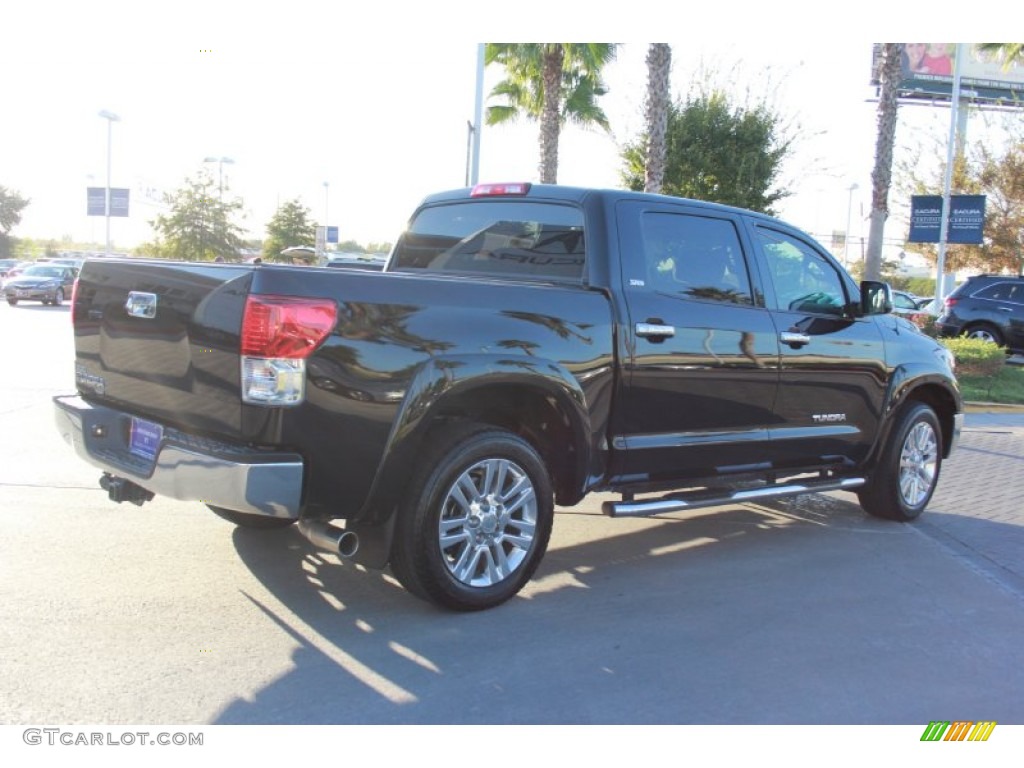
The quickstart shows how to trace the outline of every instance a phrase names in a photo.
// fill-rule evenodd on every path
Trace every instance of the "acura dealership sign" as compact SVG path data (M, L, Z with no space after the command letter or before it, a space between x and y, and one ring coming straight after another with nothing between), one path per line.
M87 216L106 216L106 187L88 187L87 192ZM129 217L129 189L123 188L110 188L111 197L110 204L110 217Z
M984 195L953 195L950 199L950 209L946 242L956 244L981 244L984 224L986 199ZM940 239L942 204L942 197L937 195L924 195L911 197L911 220L908 241L920 243L938 243Z

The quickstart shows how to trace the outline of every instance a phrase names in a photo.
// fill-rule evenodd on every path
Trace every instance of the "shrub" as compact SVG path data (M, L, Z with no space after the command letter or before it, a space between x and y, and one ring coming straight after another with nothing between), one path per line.
M1004 348L988 341L962 338L951 338L942 340L943 344L952 352L956 360L956 371L959 376L969 376L992 377L998 374L1006 363L1006 354Z

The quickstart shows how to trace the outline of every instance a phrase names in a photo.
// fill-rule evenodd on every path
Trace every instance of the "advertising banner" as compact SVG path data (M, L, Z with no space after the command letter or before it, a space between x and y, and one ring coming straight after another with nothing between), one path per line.
M905 43L901 64L902 78L899 88L901 98L920 98L932 100L936 98L949 98L952 94L954 66L957 54L957 43ZM996 54L982 52L976 44L964 45L968 55L961 68L961 92L964 97L979 100L1024 104L1024 66L1015 62L1006 67ZM880 44L875 44L872 85L878 85L877 76L880 60Z
M982 244L986 199L984 195L952 195L950 201L950 209L946 243L953 244ZM942 197L937 195L924 195L911 197L911 220L908 241L922 243L938 243L940 239Z

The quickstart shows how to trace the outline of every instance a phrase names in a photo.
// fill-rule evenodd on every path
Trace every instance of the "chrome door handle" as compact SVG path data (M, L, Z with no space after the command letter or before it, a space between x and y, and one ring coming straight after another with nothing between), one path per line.
M811 337L805 334L796 332L782 332L780 335L781 342L793 347L802 346L810 343Z
M654 323L641 322L636 324L635 329L636 335L641 337L648 338L664 339L675 335L675 330L674 326Z

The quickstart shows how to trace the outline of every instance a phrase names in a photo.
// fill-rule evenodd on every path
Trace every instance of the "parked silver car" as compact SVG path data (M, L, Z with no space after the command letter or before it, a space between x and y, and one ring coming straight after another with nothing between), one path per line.
M70 296L78 270L69 266L40 263L28 267L20 274L3 282L3 291L9 305L14 306L21 300L40 301L44 304L59 306Z

